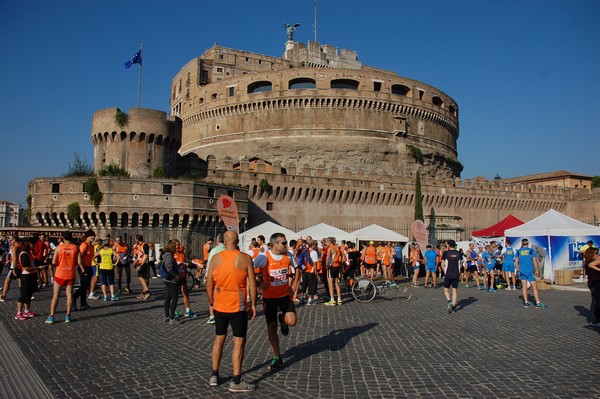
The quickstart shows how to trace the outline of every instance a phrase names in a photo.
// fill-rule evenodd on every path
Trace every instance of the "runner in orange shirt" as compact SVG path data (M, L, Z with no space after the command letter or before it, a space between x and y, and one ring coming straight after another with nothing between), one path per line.
M55 251L52 262L56 266L56 270L54 278L53 293L50 308L50 313L45 323L52 324L56 321L54 317L56 308L58 304L62 288L65 288L67 300L65 323L71 322L70 314L73 303L73 285L76 279L77 267L83 272L82 259L78 246L72 243L72 234L69 230L61 234L65 242L58 246Z
M123 270L125 269L126 275L127 281L126 279L127 284L125 290L126 293L131 293L130 285L131 283L131 275L130 262L131 262L128 244L123 240L121 236L117 236L114 244L114 248L119 255L119 260L117 264L117 279L118 295L122 295L122 282L121 284ZM106 240L110 241L110 235L107 234Z
M207 279L207 295L209 303L213 306L215 319L215 338L212 350L212 368L209 386L219 386L219 368L228 327L231 323L233 336L232 366L233 372L233 378L229 386L229 392L249 392L255 389L255 385L242 380L241 373L248 323L248 319L252 320L256 315L256 289L254 272L252 260L250 256L238 250L238 233L230 230L224 234L225 249L212 257ZM248 290L250 297L250 303L247 302Z
M284 336L289 335L289 328L296 325L297 317L294 304L291 298L292 289L289 284L290 277L294 276L293 286L297 286L299 279L298 267L294 255L287 250L288 243L284 234L275 232L270 238L270 249L258 256L254 261L254 268L260 268L259 278L261 282L260 286L263 291L263 304L265 317L267 324L268 336L274 356L268 368L271 371L276 371L282 366L282 362L277 327L277 322L279 321L281 331ZM279 311L283 312L278 315Z

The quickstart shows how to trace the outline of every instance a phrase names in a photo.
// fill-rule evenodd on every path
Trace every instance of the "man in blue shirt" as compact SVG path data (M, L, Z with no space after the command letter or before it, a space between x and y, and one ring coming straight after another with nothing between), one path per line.
M547 307L545 304L541 303L538 290L536 283L536 278L539 274L538 263L536 259L537 255L533 249L528 247L529 242L527 238L523 238L521 241L521 247L517 252L517 256L515 259L515 267L520 276L522 287L524 306L528 309L531 305L528 298L527 283L528 281L533 289L534 297L536 302L535 306L542 309Z
M428 283L429 277L431 274L433 283L432 286L437 289L436 273L436 269L437 265L439 259L437 251L433 249L432 245L428 244L425 251L424 255L426 266L426 275L424 284L425 288L428 288Z
M485 249L481 256L484 269L484 291L489 292L496 292L496 289L494 287L494 269L496 262L496 260L493 255L491 245L485 245Z
M503 262L502 263L502 270L504 278L507 283L507 290L516 290L515 285L516 285L515 270L515 258L516 252L514 248L512 248L510 240L506 239L505 243L505 247L502 252L501 258Z

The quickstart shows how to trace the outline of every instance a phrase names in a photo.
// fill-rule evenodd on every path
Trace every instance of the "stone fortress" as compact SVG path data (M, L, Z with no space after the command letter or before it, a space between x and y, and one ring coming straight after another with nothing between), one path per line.
M101 230L152 228L211 231L221 226L214 202L220 194L228 194L237 200L243 230L269 220L294 230L323 222L351 231L373 223L404 233L414 218L416 172L422 175L423 206L427 223L458 233L448 238L468 239L468 228L489 226L510 213L523 220L531 219L552 208L589 223L600 209L600 190L591 190L591 177L564 171L495 181L480 178L461 180L462 164L457 160L458 106L454 100L435 87L383 70L363 65L355 52L310 41L307 45L289 40L281 58L215 46L186 64L172 79L169 118L161 111L133 107L126 115L114 107L98 111L93 116L91 140L94 146L94 172L112 164L128 170L130 178L102 177L96 178L104 200L95 209L83 187L86 178L37 178L30 183L32 224L47 226L91 227ZM68 221L65 208L75 201L81 205L81 218ZM151 177L159 167L166 177Z

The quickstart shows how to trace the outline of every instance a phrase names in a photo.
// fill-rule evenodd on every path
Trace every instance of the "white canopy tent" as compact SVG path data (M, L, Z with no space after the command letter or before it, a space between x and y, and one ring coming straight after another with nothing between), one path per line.
M393 242L398 242L405 243L409 241L408 237L402 235L393 231L380 226L376 224L373 224L366 227L357 230L350 233L353 235L360 241L368 241Z
M285 234L288 240L298 238L300 235L284 227L269 221L248 230L244 232L239 234L239 242L240 250L244 251L248 250L250 243L252 238L255 238L259 235L263 235L266 241L268 242L272 234L277 233L281 233Z
M524 224L504 231L506 238L511 240L512 246L519 249L521 238L528 238L534 250L536 245L545 249L547 253L544 263L544 278L554 281L554 269L575 269L583 267L578 251L589 239L597 243L600 239L600 227L596 227L571 218L555 210L551 209L540 216Z
M356 236L347 232L324 223L321 223L298 232L296 236L302 237L311 236L315 240L319 241L327 237L334 237L338 243L343 240L352 242L356 242Z

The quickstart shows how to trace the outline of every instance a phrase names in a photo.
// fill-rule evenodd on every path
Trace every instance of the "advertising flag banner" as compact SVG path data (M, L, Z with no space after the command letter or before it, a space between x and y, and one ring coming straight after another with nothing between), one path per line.
M232 230L239 233L239 220L237 206L233 198L229 196L225 195L221 195L217 201L217 210L223 222L228 230Z
M423 221L419 220L415 220L411 226L411 231L415 239L420 247L424 249L428 243L428 234L427 229Z

